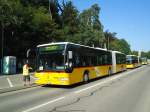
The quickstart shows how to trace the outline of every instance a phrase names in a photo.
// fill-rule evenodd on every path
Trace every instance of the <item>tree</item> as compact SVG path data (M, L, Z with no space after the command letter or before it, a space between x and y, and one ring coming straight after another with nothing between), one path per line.
M112 33L108 31L103 32L103 26L99 18L101 8L96 4L92 5L89 9L84 10L80 15L79 12L75 6L73 5L72 1L63 0L63 2L56 0L4 0L0 0L0 24L1 35L4 34L5 39L5 55L14 55L18 57L25 57L27 49L35 47L39 44L62 41L68 41L86 45L100 47L104 47L104 43L111 43L110 44L110 49L116 49L127 53L130 51L129 44L124 40L117 39L116 33ZM123 48L127 46L127 49ZM2 42L0 38L1 44ZM107 44L107 48L109 47Z
M55 16L53 16L53 20L50 19L50 16L48 8L49 2L44 2L40 0L35 1L33 0L17 0L13 1L9 0L3 0L5 1L0 0L0 10L1 8L0 17L0 23L3 24L3 28L1 24L1 30L5 31L5 54L7 55L24 56L25 56L26 50L35 46L42 43L46 43L54 41L62 41L64 36L63 37L63 33L60 28L60 25L56 23L56 19ZM53 15L56 15L56 13L59 11L52 10ZM53 5L54 4L52 4L51 9ZM12 48L13 50L9 49ZM54 6L57 7L59 6ZM5 10L5 14L4 12ZM6 45L7 43L7 47Z
M105 37L104 39L103 27L99 19L100 7L96 4L95 4L91 6L92 7L88 9L83 11L79 16L80 20L81 36L82 38L82 34L84 38L86 43L83 44L90 45L92 45L90 44L100 47L102 47ZM87 33L87 31L89 32L91 33ZM87 35L88 34L90 35Z
M133 55L137 55L138 57L138 51L135 51L135 50L130 53Z
M146 58L150 59L150 51L144 52L143 50L141 53L141 57L148 57ZM138 55L138 51L132 51L132 54L137 55Z
M106 47L109 51L110 47L110 44L117 39L116 37L117 33L113 32L114 33L110 32L108 31L110 30L107 30L104 32L105 38Z
M10 46L8 45L12 44L10 42L14 43L12 42L14 41L10 41L14 39L10 38L12 37L14 33L12 29L13 29L14 26L18 24L18 17L14 15L15 10L14 10L18 5L19 7L19 3L18 0L14 1L16 2L12 1L14 2L7 0L0 0L0 20L1 28L0 26L1 32L2 40L1 44L2 42L2 47L5 47L2 49L5 49L4 54L5 55L7 55L9 52L9 48ZM3 56L3 53L2 54Z
M78 33L79 29L79 25L78 14L78 10L74 7L72 2L70 1L67 2L63 4L62 15L61 13L62 19L63 29L65 36L66 39L64 40L74 42L72 41L76 39L73 39L77 36L74 36Z
M111 43L110 46L111 50L114 50L119 51L126 54L130 54L131 53L130 46L125 39L117 39Z
M149 50L146 54L146 56L149 60L150 58L150 52Z

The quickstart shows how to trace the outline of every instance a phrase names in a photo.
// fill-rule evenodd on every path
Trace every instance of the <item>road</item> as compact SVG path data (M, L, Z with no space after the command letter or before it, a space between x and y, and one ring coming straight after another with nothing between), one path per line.
M23 90L16 91L9 93L0 94L0 112L55 112L150 112L150 106L149 108L150 102L150 66L145 66L139 68L122 73L117 74L110 77L104 78L99 80L93 81L87 84L74 87L70 88L50 87L36 87Z

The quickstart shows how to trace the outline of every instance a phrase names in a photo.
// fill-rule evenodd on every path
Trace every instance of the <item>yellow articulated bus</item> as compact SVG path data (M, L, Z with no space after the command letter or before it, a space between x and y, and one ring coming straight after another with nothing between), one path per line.
M121 72L126 70L126 55L120 52L116 51L111 51L112 53L112 65L113 73Z
M81 82L87 82L91 79L92 79L109 75L122 71L126 70L126 56L123 54L119 52L115 51L109 51L104 49L91 47L86 46L72 43L68 42L61 42L57 43L53 43L40 45L37 46L38 51L37 56L37 70L35 74L36 79L35 83L40 84L62 85L72 85Z
M130 68L134 68L139 67L139 65L138 56L134 55L127 55L126 60L126 64L127 62L126 67L130 69Z
M140 56L138 56L138 67L142 66L142 60Z
M147 57L143 57L141 58L142 64L143 65L147 65L148 63Z

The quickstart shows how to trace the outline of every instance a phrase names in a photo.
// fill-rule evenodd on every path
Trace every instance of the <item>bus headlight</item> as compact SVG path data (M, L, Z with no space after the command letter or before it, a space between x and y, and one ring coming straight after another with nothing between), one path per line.
M31 76L31 78L33 78L35 80L39 80L39 77L35 76Z
M59 78L59 80L64 81L68 81L70 79L68 78Z
M34 77L34 80L39 80L41 78Z

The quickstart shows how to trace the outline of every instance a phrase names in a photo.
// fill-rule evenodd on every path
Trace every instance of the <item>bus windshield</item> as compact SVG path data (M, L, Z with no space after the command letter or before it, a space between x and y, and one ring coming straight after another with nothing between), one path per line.
M59 46L53 45L54 46L43 47L39 48L39 54L37 59L38 63L37 62L38 66L37 71L51 71L49 70L58 71L63 71L64 69L64 45Z
M138 58L135 56L127 56L126 61L127 65L128 64L138 63Z
M132 60L132 57L131 56L127 56L126 59L128 60Z

